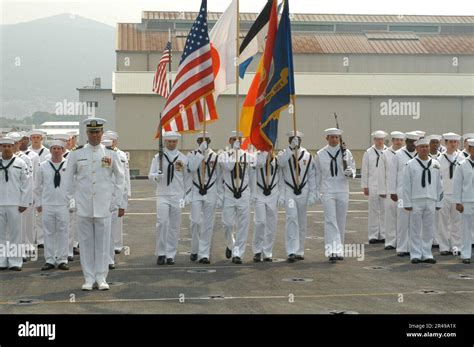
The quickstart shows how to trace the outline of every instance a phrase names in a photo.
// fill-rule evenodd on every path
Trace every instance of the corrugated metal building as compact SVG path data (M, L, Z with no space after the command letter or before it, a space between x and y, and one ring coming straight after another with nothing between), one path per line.
M292 21L298 125L305 133L304 145L313 151L324 145L323 130L334 125L333 113L337 112L348 145L355 153L358 162L364 149L370 146L370 133L377 129L406 131L420 129L433 133L474 131L474 16L418 16L293 14ZM153 139L160 112L164 105L164 99L152 93L151 89L154 72L168 38L168 28L171 28L174 57L173 70L175 72L187 34L196 16L194 12L156 12L144 11L141 23L117 23L116 64L112 90L116 108L116 129L121 135L120 146L131 153L131 169L146 175L152 156L156 153L157 143ZM222 148L226 146L228 134L235 126L235 88L221 95L217 104L220 120L208 127L213 134L212 148ZM280 147L287 145L283 134L291 127L291 117L283 111L280 121ZM239 88L241 104L253 77L256 58ZM257 16L252 13L241 13L241 37L243 38ZM195 148L194 135L185 135L181 144L183 150ZM221 13L209 13L209 25L211 29Z

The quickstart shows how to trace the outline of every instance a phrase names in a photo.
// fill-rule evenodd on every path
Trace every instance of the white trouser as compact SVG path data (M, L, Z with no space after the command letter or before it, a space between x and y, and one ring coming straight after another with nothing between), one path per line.
M119 218L118 215L118 210L113 212L112 216L112 220L111 224L113 240L112 245L115 251L116 250L122 250L123 246L123 217Z
M181 213L180 198L176 196L158 196L157 201L157 213L156 236L155 256L163 256L174 259L177 251L181 221Z
M24 244L28 244L32 246L34 246L35 242L35 238L34 231L35 231L34 224L34 219L35 215L34 210L35 209L32 205L31 207L27 208L27 210L22 213L21 214L21 223L22 241Z
M339 256L343 256L344 244L344 237L349 195L345 193L324 193L322 196L322 202L324 211L325 225L325 250L332 249L333 251L328 253L335 253Z
M44 255L46 263L54 265L56 264L67 263L68 249L68 237L69 215L68 206L43 206L42 212L44 236Z
M397 232L396 237L397 241L396 250L398 253L405 252L409 252L410 246L409 232L410 224L411 213L404 209L400 199L397 204L398 208L397 221Z
M69 224L68 245L68 256L73 256L73 248L78 246L77 237L77 231L76 233L77 227L77 212L73 212L69 214Z
M444 195L443 204L442 209L438 211L437 216L438 225L437 230L437 241L439 242L440 252L447 251L457 252L460 250L461 244L462 215L456 210L456 205L452 201L452 195Z
M397 202L395 202L388 196L385 200L385 246L389 246L396 247L397 243L396 234L397 236L397 213L398 211L397 206Z
M238 257L243 258L245 251L249 228L250 220L250 201L248 195L244 195L239 199L225 197L224 202L222 218L226 239L227 247L232 250L232 257ZM233 234L234 224L236 227L236 232L235 239Z
M108 273L109 250L110 242L110 231L111 217L101 218L94 218L84 217L77 215L77 227L79 243L81 251L80 260L86 283L92 284L95 282L99 283L105 281Z
M0 258L0 267L12 267L16 266L21 267L23 263L22 258L24 256L17 251L22 249L21 216L18 206L0 206L0 243L1 247ZM9 247L6 247L8 243ZM3 253L7 251L7 254Z
M253 243L252 245L254 254L263 253L264 258L272 258L272 251L275 239L277 224L277 215L278 211L277 204L277 200L274 199L270 201L266 201L256 200L255 205L254 219L255 227L253 237Z
M35 214L35 231L36 243L39 244L44 244L44 238L43 227L42 214L36 211L36 207L34 212Z
M368 237L370 241L372 239L379 240L385 239L385 198L380 197L376 192L376 189L369 190L368 205ZM374 193L371 192L374 191Z
M472 244L474 240L472 236L472 232L474 229L474 203L463 203L464 208L464 212L462 214L462 235L461 258L464 259L470 259L472 255Z
M422 260L433 258L431 250L433 242L435 218L436 204L435 200L425 199L415 199L413 202L413 208L411 212L410 223L410 258L415 259L416 258Z
M207 200L196 200L191 202L190 226L192 239L191 244L191 254L198 254L198 259L207 258L209 259L212 240L215 216L215 210L217 195L212 197L208 196Z

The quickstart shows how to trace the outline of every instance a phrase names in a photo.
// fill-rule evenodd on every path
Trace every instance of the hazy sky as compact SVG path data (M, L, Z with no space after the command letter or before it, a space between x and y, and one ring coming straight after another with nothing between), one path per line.
M64 13L70 13L112 25L118 22L141 22L141 11L148 10L175 11L197 11L201 0L51 0L46 1L40 0L0 0L0 24L11 24ZM290 4L291 13L336 13L359 14L390 14L401 15L405 14L432 15L474 15L474 5L472 0L429 1L415 0L292 0ZM240 0L241 12L258 12L267 0ZM223 11L232 0L208 0L208 11Z

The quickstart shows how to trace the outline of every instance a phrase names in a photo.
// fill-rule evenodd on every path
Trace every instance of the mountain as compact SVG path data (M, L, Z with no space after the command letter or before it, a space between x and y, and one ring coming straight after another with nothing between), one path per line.
M102 83L102 88L111 88L112 73L115 67L115 28L99 22L78 16L63 14L27 22L9 25L0 25L0 116L21 118L32 115L36 111L55 112L55 104L64 100L78 101L78 94L76 88L91 85L94 77L101 77Z

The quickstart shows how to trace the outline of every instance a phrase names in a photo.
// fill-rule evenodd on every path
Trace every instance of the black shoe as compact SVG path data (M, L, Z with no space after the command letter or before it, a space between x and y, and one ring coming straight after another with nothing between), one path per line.
M6 270L9 268L7 267L0 267L0 271Z
M432 245L432 249L439 249L439 245Z
M410 254L410 252L404 252L404 254L403 252L404 256L409 256Z
M29 260L28 259L27 257L23 257L22 259L23 263L25 263Z
M271 258L264 258L263 261L266 262L271 262L274 260Z
M79 255L80 254L79 249L78 247L74 247L73 250L73 255Z
M335 263L337 259L337 255L335 254L331 254L329 257L329 261L333 263Z
M393 246L389 245L390 246L387 246L383 249L388 250L392 250L397 249Z
M385 243L385 239L379 239L378 238L377 243Z
M471 262L471 260L469 259L463 259L462 262L464 264L470 264Z
M192 261L196 261L198 258L198 254L190 254L190 260Z
M71 262L74 261L74 257L72 256L68 256L67 260L69 261L67 262Z
M119 250L114 250L114 253L117 254L121 254L121 249Z
M108 266L109 270L114 270L116 268L115 265L116 264L109 264Z
M44 249L44 244L38 244L37 247L38 248Z
M375 244L379 241L376 239L370 239L369 242L369 244Z
M336 260L344 260L344 257L342 256L336 256Z
M261 262L261 253L256 253L253 258L253 261L256 262Z
M62 263L58 265L58 269L63 270L69 270L69 266L65 263Z
M413 258L412 260L411 258L411 263L414 264L418 264L422 262L421 260L417 258Z
M295 258L297 260L304 260L304 256L300 255L296 255Z
M436 264L437 260L436 262L436 259L433 258L429 258L422 261L425 263L434 264Z
M227 247L226 246L225 255L227 259L230 259L232 256L232 251Z
M440 254L442 256L447 256L451 254L451 252L447 251L441 251Z
M287 260L290 263L294 263L296 260L296 255L294 254L289 254Z
M165 261L166 257L164 256L158 256L157 261L157 265L164 265L165 263Z
M233 257L232 260L233 263L238 264L242 264L242 261L240 257Z
M200 258L199 263L206 264L210 264L210 262L208 258L205 257L201 259Z
M169 265L174 265L175 263L174 259L172 258L167 258L166 260L166 264Z
M405 252L397 252L397 256L399 257L403 257L406 256Z
M10 267L9 270L14 271L21 271L22 270L21 267L15 266L14 267Z
M54 265L49 263L45 263L43 267L42 266L41 270L44 271L50 270L55 268L55 266Z

